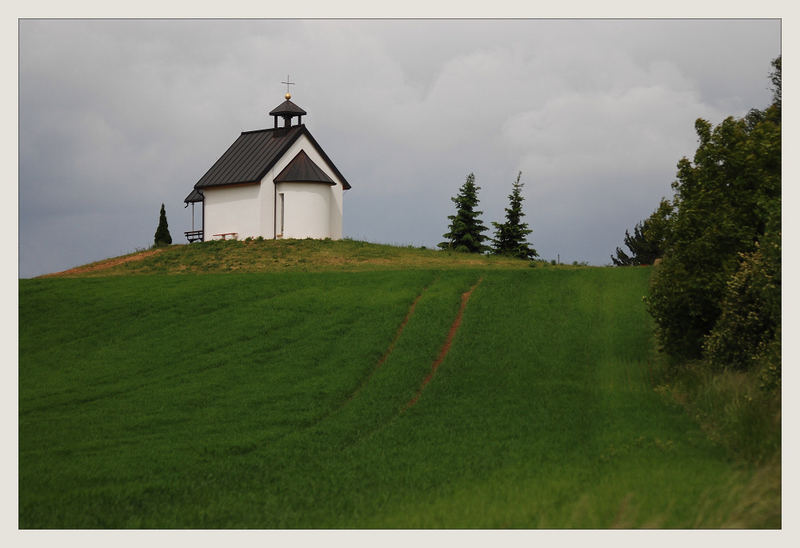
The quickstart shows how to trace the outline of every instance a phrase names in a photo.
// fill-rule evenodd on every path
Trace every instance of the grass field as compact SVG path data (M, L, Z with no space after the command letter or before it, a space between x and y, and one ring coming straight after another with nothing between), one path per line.
M131 276L20 281L19 450L19 527L26 528L436 528L781 527L779 487L715 447L682 411L655 392L648 377L653 357L650 321L642 302L650 272L643 268L410 269L398 270ZM459 312L463 294L474 287L449 351L431 377L431 372Z

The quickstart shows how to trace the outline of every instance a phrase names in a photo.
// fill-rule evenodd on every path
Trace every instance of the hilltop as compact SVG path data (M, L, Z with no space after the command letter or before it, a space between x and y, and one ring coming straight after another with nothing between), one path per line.
M422 247L385 245L352 240L267 240L249 239L245 240L219 240L192 244L174 245L137 252L92 263L41 277L81 277L153 274L300 271L355 271L409 269L450 269L469 268L492 269L522 269L534 266L550 266L544 261L534 262L508 257L462 253L429 249Z

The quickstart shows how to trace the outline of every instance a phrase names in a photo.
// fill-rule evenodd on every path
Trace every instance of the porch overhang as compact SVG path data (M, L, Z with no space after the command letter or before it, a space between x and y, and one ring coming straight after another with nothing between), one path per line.
M185 198L184 203L188 205L190 203L204 202L204 196L201 190L194 188L190 194Z

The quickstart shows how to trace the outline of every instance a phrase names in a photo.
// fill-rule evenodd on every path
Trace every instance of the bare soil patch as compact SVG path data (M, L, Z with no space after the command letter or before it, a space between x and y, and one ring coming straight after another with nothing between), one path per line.
M39 277L41 278L56 277L67 277L80 274L108 269L124 263L141 260L149 256L159 253L166 248L158 248L129 255L102 261L82 266L59 272L47 274Z

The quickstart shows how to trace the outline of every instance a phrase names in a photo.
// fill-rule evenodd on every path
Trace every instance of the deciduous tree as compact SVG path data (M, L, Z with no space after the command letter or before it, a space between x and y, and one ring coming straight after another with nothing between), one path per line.
M758 268L760 261L754 255L780 210L781 190L781 137L780 94L776 93L774 103L764 111L753 110L741 119L729 117L715 127L704 119L697 119L695 126L700 143L692 161L684 157L678 164L677 181L673 183L675 212L671 218L663 261L655 273L647 306L656 322L662 347L671 355L686 358L700 357L704 340L720 318L724 299L731 290L730 282L745 260L752 263L747 269ZM743 271L735 288L762 278ZM780 60L773 63L778 72L776 89L780 89ZM718 355L722 355L719 345L715 343ZM735 333L735 329L726 328L728 333Z

